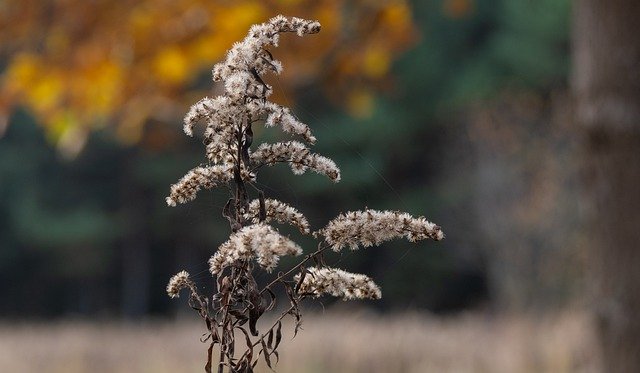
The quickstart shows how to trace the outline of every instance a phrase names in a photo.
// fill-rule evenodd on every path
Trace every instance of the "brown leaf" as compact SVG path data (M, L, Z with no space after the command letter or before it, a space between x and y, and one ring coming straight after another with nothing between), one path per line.
M261 338L260 340L261 342L263 354L268 367L271 369L273 369L271 364L269 351L265 343L264 338Z
M275 351L278 347L282 339L282 330L281 332L282 325L281 321L278 321L278 324L276 329L275 344L273 348L273 351Z
M265 200L265 196L263 191L259 191L259 221L262 222L266 220L266 211Z
M303 268L301 272L300 278L297 283L295 287L295 292L298 293L300 288L302 285L306 276L306 275L310 272L305 269L307 268Z
M269 330L267 341L267 346L270 348L268 349L272 349L273 338L274 336L274 332L273 328Z
M205 372L207 373L211 373L212 362L212 358L213 342L212 342L209 347L207 353L207 362L205 366Z
M276 303L276 296L271 289L267 288L264 289L270 294L271 300L269 304L266 308L265 310L266 312L270 311L275 307Z
M245 337L245 341L247 346L247 350L243 356L245 356L247 360L247 362L245 370L250 368L251 366L251 362L253 359L253 350L254 352L253 344L248 333L245 329L241 327L236 327L241 330Z

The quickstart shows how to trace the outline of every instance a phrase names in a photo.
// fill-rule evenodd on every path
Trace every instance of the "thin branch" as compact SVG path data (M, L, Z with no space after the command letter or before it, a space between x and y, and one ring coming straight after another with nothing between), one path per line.
M256 347L264 338L268 336L269 332L270 331L277 326L279 322L287 316L290 312L296 308L296 306L292 304L287 310L282 312L281 314L267 330L267 333L263 333L260 337L253 345L253 347Z
M280 274L272 281L261 290L260 294L262 294L268 289L275 284L280 281L284 278L290 275L294 272L298 270L309 260L315 256L321 253L325 250L331 247L327 244L318 248L315 252L309 254L299 263L286 272Z

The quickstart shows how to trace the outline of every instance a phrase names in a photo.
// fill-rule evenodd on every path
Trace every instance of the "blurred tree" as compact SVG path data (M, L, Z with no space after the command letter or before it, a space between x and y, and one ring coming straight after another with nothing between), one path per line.
M113 197L117 195L118 165L125 154L115 154L109 147L96 144L91 155L76 162L60 162L30 117L20 110L12 119L21 123L8 129L0 144L0 208L2 219L0 238L0 278L8 284L10 302L0 302L0 311L6 314L33 313L47 315L63 312L90 312L105 307L107 288L101 284L112 270L115 254L111 248L117 244L123 228L118 217L118 207Z
M640 311L640 161L640 36L638 25L640 17L640 2L632 0L576 0L575 5L575 26L573 31L574 51L573 93L576 99L576 119L583 132L583 142L588 174L589 195L594 206L590 230L593 238L588 273L594 291L593 298L598 324L598 331L604 355L604 371L618 373L640 372L640 320L637 315Z
M211 1L175 0L147 1L84 1L80 0L50 1L27 0L0 2L0 55L7 59L0 83L0 127L6 126L9 111L18 104L28 107L45 127L49 138L70 155L76 154L82 147L90 131L113 125L120 139L129 143L139 142L146 121L152 117L169 123L182 115L184 104L202 95L199 77L210 68L235 41L241 39L251 24L258 23L279 13L319 19L323 26L322 35L311 40L311 47L301 48L298 40L282 40L285 45L279 56L289 68L280 81L287 91L293 86L299 86L314 76L322 75L332 98L338 101L345 97L354 114L366 109L366 89L384 82L392 60L416 39L410 11L404 0L360 1L329 0ZM286 64L295 57L296 64ZM354 80L359 90L352 89Z

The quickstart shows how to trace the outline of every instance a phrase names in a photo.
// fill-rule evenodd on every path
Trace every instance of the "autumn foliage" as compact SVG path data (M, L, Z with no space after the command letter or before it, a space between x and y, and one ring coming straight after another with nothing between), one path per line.
M416 39L410 11L404 0L363 1L326 0L234 1L149 0L141 1L24 0L3 3L0 7L0 55L3 61L0 79L0 115L5 125L11 112L18 106L26 107L46 129L49 138L63 150L71 153L81 149L88 132L105 127L113 127L121 140L130 143L139 141L149 119L171 124L184 110L185 104L202 95L209 85L200 83L212 64L221 59L233 42L243 36L249 25L261 22L278 13L290 14L320 20L324 33L302 49L298 40L285 41L279 54L284 63L294 58L296 62L277 83L275 97L317 78L326 82L325 91L331 99L347 103L347 108L353 115L364 115L371 110L371 91L384 86L392 60Z

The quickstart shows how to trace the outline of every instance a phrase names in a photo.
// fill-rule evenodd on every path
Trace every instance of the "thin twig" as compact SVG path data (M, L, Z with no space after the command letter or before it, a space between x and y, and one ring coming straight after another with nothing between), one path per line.
M273 324L267 330L267 331L271 331L274 327L276 327L279 322L283 320L282 319L288 315L290 311L294 310L297 307L294 305L292 305L285 311L281 314L279 318L275 320ZM263 333L260 337L253 345L253 347L256 347L260 342L262 340L267 336L269 332L265 333Z
M260 294L262 294L268 289L275 284L292 273L297 270L309 260L315 256L321 253L325 250L330 247L328 244L326 246L322 246L314 252L309 254L299 263L286 272L278 275L278 276L261 290Z

